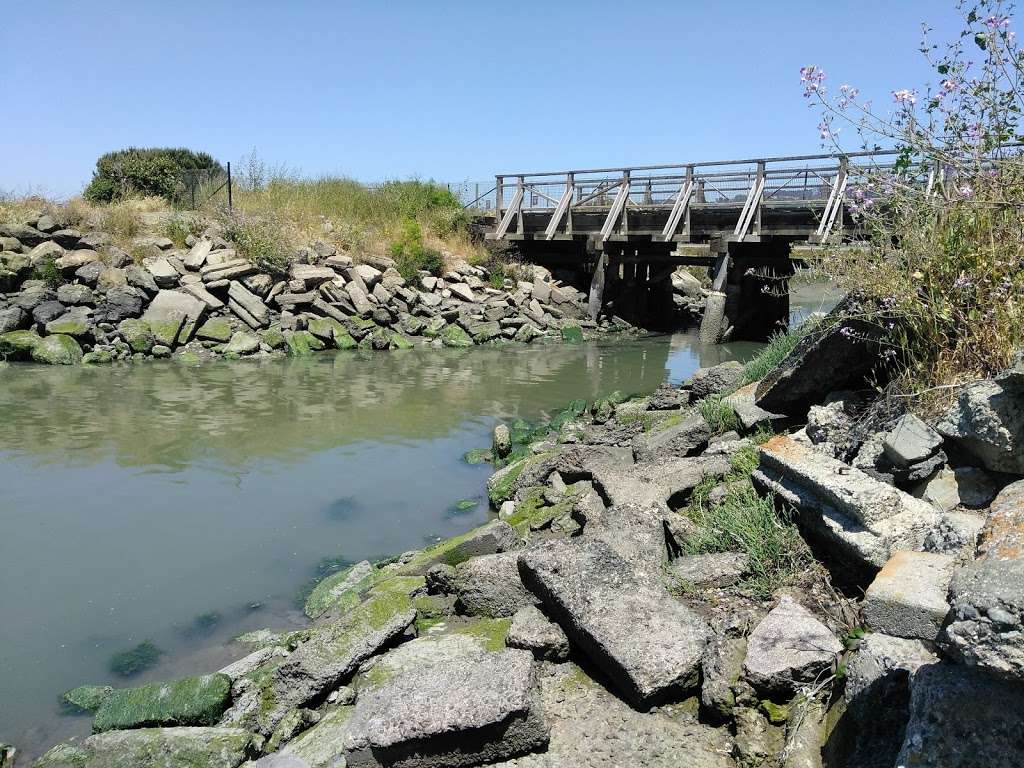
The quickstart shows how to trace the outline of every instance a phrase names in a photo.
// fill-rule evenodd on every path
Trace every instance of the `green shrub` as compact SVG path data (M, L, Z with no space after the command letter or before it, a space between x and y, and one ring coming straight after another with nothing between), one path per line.
M45 281L51 289L55 289L65 281L60 270L56 265L54 260L51 258L37 265L33 271L33 278L39 280Z
M187 172L202 170L214 174L224 173L221 165L209 154L182 148L137 148L133 147L104 154L97 161L93 176L83 195L92 202L116 202L132 196L159 196L173 202L185 188Z
M413 280L421 269L437 276L443 272L443 261L440 253L435 250L426 248L422 241L422 231L418 222L408 217L403 222L399 236L391 245L391 253L396 263L396 268L405 280Z
M712 429L714 434L719 434L739 428L739 420L732 406L720 396L713 395L702 400L699 407L700 413Z

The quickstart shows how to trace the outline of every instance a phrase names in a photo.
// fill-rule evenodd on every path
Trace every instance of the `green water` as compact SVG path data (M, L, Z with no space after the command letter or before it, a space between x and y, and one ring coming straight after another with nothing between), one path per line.
M489 519L484 490L489 466L469 466L460 459L471 448L487 446L494 423L519 416L532 420L554 412L571 399L651 391L667 379L677 383L701 366L752 355L754 344L700 347L692 334L636 340L470 349L420 349L386 353L325 353L303 360L215 362L192 367L169 361L103 368L13 365L0 369L0 739L13 743L29 757L59 740L88 732L89 719L58 714L59 692L84 683L130 684L217 669L245 652L229 638L247 629L302 625L294 598L323 558L357 559L395 554L468 529ZM166 652L157 666L127 683L108 672L109 655L149 639ZM479 506L463 511L454 506L459 499L479 499Z

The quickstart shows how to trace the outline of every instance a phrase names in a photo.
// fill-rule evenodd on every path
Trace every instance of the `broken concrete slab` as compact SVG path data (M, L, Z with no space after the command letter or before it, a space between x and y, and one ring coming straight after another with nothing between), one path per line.
M689 378L689 388L691 401L702 399L709 396L726 394L736 388L742 378L744 369L743 364L737 361L728 361L717 365L705 368L700 368Z
M695 587L725 587L733 585L740 581L750 570L749 556L741 552L724 552L683 556L676 559L668 567L669 573L675 578Z
M520 572L527 587L541 598L548 613L558 621L572 642L602 668L629 699L638 706L649 705L671 693L694 687L698 681L700 659L711 634L708 625L691 610L671 596L658 581L638 571L621 557L605 542L598 539L553 541L524 552L520 558Z
M882 445L885 456L896 465L904 468L924 461L935 454L942 445L942 436L913 414L906 414L899 419L889 432L884 435Z
M979 459L984 467L992 471L1024 475L1024 365L1018 365L991 379L970 384L961 391L956 402L938 425L938 431L943 435L956 441L960 446Z
M537 598L523 586L519 575L518 566L519 551L512 551L475 557L457 566L452 582L453 591L457 598L456 607L459 612L470 616L510 617L521 608L535 604Z
M1004 488L993 503L979 540L978 557L955 572L949 591L951 610L942 640L957 659L969 664L975 664L1024 680L1024 479Z
M692 411L679 423L663 429L643 433L634 439L632 446L635 460L639 462L660 458L691 456L703 450L712 434L712 430L699 411Z
M750 432L762 426L774 428L779 428L787 422L789 417L782 414L771 413L756 404L756 395L757 381L739 389L723 398L724 402L733 408L745 432Z
M248 759L258 756L262 738L239 728L207 727L170 727L112 731L87 737L80 745L67 744L54 747L35 763L37 768L135 768L140 765L149 768L181 768L185 766L202 766L206 768L236 768Z
M207 308L205 304L190 294L179 291L160 290L141 317L148 323L154 334L160 341L168 346L187 343L205 315ZM177 332L172 334L170 329L177 325Z
M354 716L365 729L369 750L377 762L398 768L440 768L450 766L468 766L515 757L543 748L549 741L549 730L540 710L534 661L531 653L520 650L506 650L457 659L406 672L359 696Z
M931 505L872 477L865 473L788 436L776 436L760 446L760 463L752 478L759 490L772 492L798 512L797 522L812 544L827 549L831 557L859 580L871 576L886 563L893 552L899 550L919 551L940 518L937 510Z
M786 595L779 602L757 626L748 639L744 668L745 675L756 688L767 691L792 693L801 686L816 681L820 675L836 663L844 647L833 633L809 611Z
M232 280L228 290L229 304L240 318L252 327L257 328L267 327L270 317L268 308L259 297L252 293L236 280ZM244 310L244 314L234 310L235 305Z
M513 615L511 624L506 637L506 645L511 648L518 648L531 651L537 660L562 661L567 660L569 653L569 641L561 627L551 621L534 605L529 605L520 609Z
M900 637L932 641L937 637L949 608L946 598L955 561L951 555L922 552L897 551L878 573L866 592L863 606L865 618L869 626L876 631Z

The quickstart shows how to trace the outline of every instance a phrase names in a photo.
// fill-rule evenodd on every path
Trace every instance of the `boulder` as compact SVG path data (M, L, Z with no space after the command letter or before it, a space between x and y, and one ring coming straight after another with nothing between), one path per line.
M458 565L452 583L453 592L457 597L456 607L459 612L472 616L501 617L510 617L521 608L535 604L536 599L523 585L518 572L518 551L478 556Z
M57 291L57 300L66 306L75 306L80 305L87 306L91 306L95 304L95 296L92 290L88 286L77 284L69 283L58 286Z
M450 323L443 328L439 335L443 345L447 347L465 348L473 346L473 340L463 329L454 323Z
M102 292L127 286L127 278L124 270L120 268L108 266L101 271L97 279L97 289Z
M32 316L34 321L44 325L61 316L67 308L57 300L46 300L36 305L32 310Z
M736 361L729 361L707 368L699 368L690 379L690 390L691 400L698 400L709 396L726 394L734 390L743 378L744 365Z
M225 343L230 340L234 332L232 325L226 318L218 317L208 318L196 331L194 336L198 339Z
M246 355L251 354L258 351L260 347L260 338L246 331L237 331L232 336L230 340L226 345L223 350L225 354Z
M173 286L178 280L170 281L165 280L160 284L154 279L154 275L151 270L136 264L130 264L124 268L127 284L140 289L150 295L154 295L159 291L159 287L166 287Z
M33 351L41 342L41 337L32 330L14 330L0 334L0 359L22 361L30 359Z
M463 283L453 283L448 286L449 289L455 297L463 301L476 303L477 298L470 287Z
M52 241L45 241L34 247L26 254L29 264L32 268L36 268L48 262L52 261L56 262L58 268L63 271L66 269L72 271L73 262L64 263L62 259L65 253L64 249L56 243ZM98 254L94 254L94 260L98 258ZM82 265L79 263L75 268Z
M971 384L961 390L956 403L948 411L938 425L938 431L978 458L987 470L1024 475L1024 363L991 379Z
M745 676L755 688L769 692L792 693L802 685L812 683L825 671L836 664L844 648L834 634L809 611L788 596L784 596L756 627L748 639L744 668Z
M96 323L107 323L115 325L127 318L137 318L142 314L144 294L134 288L121 287L108 290L103 301L98 304L93 316Z
M325 282L333 280L337 277L336 273L330 267L296 263L291 266L289 274L292 280L298 280L302 282L304 286L304 290L310 290Z
M0 310L0 334L24 328L28 323L29 316L19 307L13 305Z
M641 707L650 705L670 694L694 687L698 682L700 660L711 633L706 623L688 608L670 596L659 582L636 570L602 540L556 540L522 553L519 563L520 572L527 587L542 600L549 614L555 618L574 644L604 670L631 702Z
M475 557L521 549L523 541L513 528L506 522L501 520L493 520L488 523L465 534L451 538L425 550L410 562L402 566L399 572L404 575L422 575L433 566L439 563L455 566Z
M712 638L702 658L702 680L700 696L702 708L715 720L724 720L731 717L736 703L734 689L742 673L747 644L746 638L723 635L717 635Z
M935 454L942 445L942 437L916 416L912 414L907 414L900 418L888 433L884 437L882 443L884 454L893 463L901 467L908 467L926 460Z
M382 271L368 264L364 263L356 265L349 270L349 278L360 280L369 292L380 280L382 276Z
M567 660L569 653L569 642L563 630L556 624L552 622L534 605L530 604L519 609L512 617L512 621L506 636L506 645L511 648L518 648L531 651L536 659L556 662Z
M192 677L165 683L159 682L135 688L115 690L105 697L97 710L93 725L94 733L114 730L160 726L198 726L215 724L231 702L231 679L220 673L198 677Z
M45 336L41 341L31 349L31 358L34 362L55 365L75 365L82 361L83 351L77 342L71 336L60 334Z
M145 263L145 268L150 274L157 287L164 288L169 288L176 287L180 277L178 273L170 263L167 258L161 257L156 259L148 260Z
M760 381L756 390L756 402L758 406L770 412L796 417L804 417L810 406L824 402L829 393L837 390L861 388L880 360L879 330L873 323L857 318L857 298L847 297L819 323L809 330L792 351Z
M207 309L206 305L191 295L180 291L160 290L141 318L148 322L158 341L172 348L175 343L184 344L190 340L197 325L202 321Z
M55 263L58 269L65 274L72 274L84 265L92 263L102 263L100 255L95 251L87 249L80 249L63 253L62 255L57 255ZM47 252L49 257L53 257L56 252L53 248L60 248L54 244ZM44 246L39 246L40 250ZM40 251L41 255L45 251Z
M309 618L317 619L331 611L340 613L351 609L360 602L361 595L373 584L377 571L369 561L364 560L341 570L318 582L311 592L304 605L304 611Z
M260 737L241 729L214 727L171 727L108 732L87 737L80 745L65 744L54 747L35 763L36 768L160 768L182 768L195 766L205 768L236 768L247 760L258 756L261 743Z
M1024 687L1020 683L995 678L976 668L933 663L919 668L910 679L910 715L903 744L895 764L901 766L914 766L1000 768L1019 768L1024 748L1021 725L1024 720Z
M180 289L206 304L207 308L212 311L218 310L224 307L224 302L207 290L202 283L187 282L183 282Z
M934 553L897 551L877 575L866 591L863 608L867 624L876 631L900 637L932 641L936 639L949 608L946 598L955 560L952 556Z
M667 428L643 433L634 439L632 446L636 461L647 461L657 458L690 456L703 450L712 434L712 430L700 412L695 410L686 415L681 422Z
M209 239L203 238L195 243L183 259L183 263L186 268L193 271L197 271L203 267L212 249L212 243Z
M130 318L122 321L118 324L118 331L134 353L150 354L156 341L148 322L144 320Z
M980 537L977 559L958 569L953 576L949 592L951 608L943 639L951 652L961 661L986 667L1002 674L1024 680L1024 553L1024 479L1011 484L1002 490L992 505Z
M548 744L549 730L540 709L532 654L519 650L506 650L437 664L403 674L359 697L354 716L365 728L369 749L375 760L385 765L407 768L439 768L456 765L474 765L508 759L543 748Z
M269 310L259 297L252 293L236 280L231 280L228 291L228 306L237 316L253 329L263 328L269 325L270 317Z
M332 689L352 676L360 663L406 632L417 616L409 597L399 593L386 593L374 597L345 614L337 621L326 625L300 646L273 671L269 689L262 694L263 705L257 715L256 726L264 733L271 733L289 710L318 701Z

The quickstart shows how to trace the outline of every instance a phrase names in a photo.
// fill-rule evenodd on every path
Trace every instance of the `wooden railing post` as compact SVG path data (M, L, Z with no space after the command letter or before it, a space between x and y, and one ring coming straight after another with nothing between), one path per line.
M687 205L685 213L685 221L683 231L684 236L689 240L691 233L691 206ZM694 165L689 165L686 169L686 183L691 191L691 196L694 196L693 186L694 176Z
M523 201L520 206L517 218L517 232L521 234L524 232L524 226L523 205L525 202L525 182L523 176L519 176L517 182L517 187Z
M566 188L570 193L570 202L566 212L566 234L572 234L573 230L572 205L571 200L572 191L575 187L575 177L573 172L567 173Z
M766 164L764 160L760 160L757 164L757 176L755 184L761 191L756 202L757 206L754 224L754 234L760 237L761 231L764 190L766 179L765 168Z
M628 233L628 218L627 213L631 183L630 172L628 169L623 172L623 184L625 187L625 197L623 203L621 217L621 233Z

